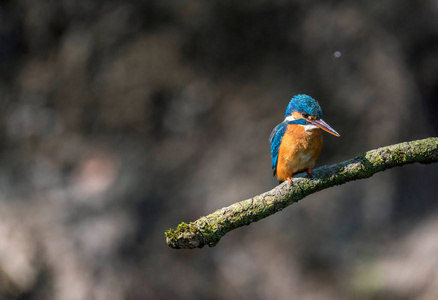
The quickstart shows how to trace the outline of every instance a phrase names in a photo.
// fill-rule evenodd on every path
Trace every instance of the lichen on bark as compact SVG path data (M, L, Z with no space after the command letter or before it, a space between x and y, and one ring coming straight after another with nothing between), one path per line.
M269 216L304 198L308 195L324 189L351 181L370 177L376 173L395 167L417 162L424 164L438 162L438 138L432 137L426 139L402 143L372 150L358 155L352 159L329 166L323 166L314 170L312 178L308 178L306 173L297 174L293 179L293 183L284 182L273 189L250 199L244 200L218 210L193 222L180 224L174 229L170 229L165 232L167 244L171 247L177 249L186 249L201 248L206 245L215 246L226 233L241 226L247 225Z

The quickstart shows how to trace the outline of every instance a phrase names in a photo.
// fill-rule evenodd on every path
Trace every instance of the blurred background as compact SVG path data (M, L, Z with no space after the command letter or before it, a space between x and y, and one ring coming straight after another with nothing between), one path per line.
M268 137L272 129L283 120L285 108L293 94L306 93L317 99L324 110L324 119L342 135L338 138L325 134L325 147L317 165L338 163L373 148L438 135L438 1L265 1L184 1L130 0L126 1L18 0L0 4L0 299L290 299L293 294L296 299L438 299L438 165L410 165L380 173L371 178L324 190L273 216L227 234L216 247L191 250L172 250L166 245L163 231L274 188L278 184L271 171Z

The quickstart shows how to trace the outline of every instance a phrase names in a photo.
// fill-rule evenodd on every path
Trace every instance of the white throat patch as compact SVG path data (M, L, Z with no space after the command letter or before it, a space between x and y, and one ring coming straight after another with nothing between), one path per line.
M286 117L284 121L287 122L293 121L296 120L291 114L290 116Z
M314 129L318 129L318 127L314 125L310 124L306 125L303 125L305 130L305 131L309 131Z

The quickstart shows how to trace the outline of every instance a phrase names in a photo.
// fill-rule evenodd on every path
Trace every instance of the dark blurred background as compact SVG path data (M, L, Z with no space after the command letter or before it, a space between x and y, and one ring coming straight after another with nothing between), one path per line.
M267 219L227 234L216 247L186 251L169 249L163 231L273 188L277 183L271 172L268 137L273 127L283 120L286 106L293 94L306 93L320 101L326 121L341 134L341 139L325 134L325 148L317 165L334 164L373 148L438 135L438 0L411 1L250 1L179 1L134 0L123 1L19 0L0 4L0 299L292 299L438 299L438 165L411 165L377 174L372 178L321 191Z

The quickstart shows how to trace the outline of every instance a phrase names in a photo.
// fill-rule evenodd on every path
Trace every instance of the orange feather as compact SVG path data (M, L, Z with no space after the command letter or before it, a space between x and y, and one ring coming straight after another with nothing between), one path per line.
M322 134L320 129L316 128L306 131L303 126L292 124L288 126L284 135L279 149L279 153L276 172L279 181L284 181L291 177L295 174L313 167L320 155L321 149L322 151L323 141Z

